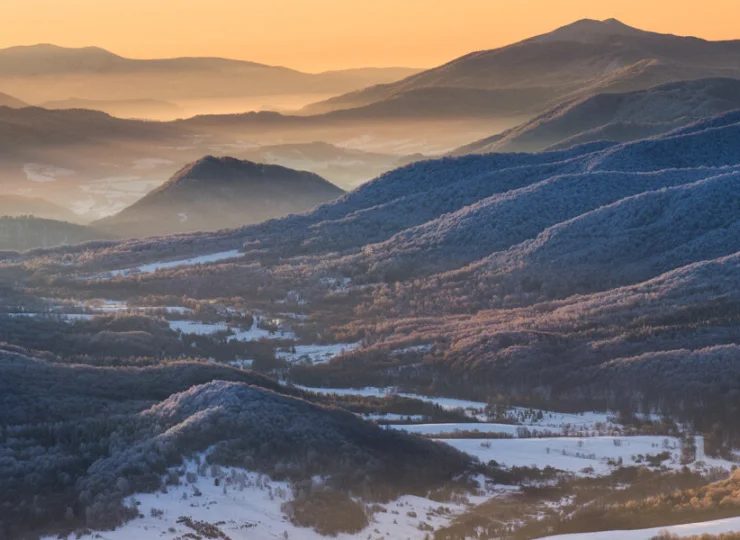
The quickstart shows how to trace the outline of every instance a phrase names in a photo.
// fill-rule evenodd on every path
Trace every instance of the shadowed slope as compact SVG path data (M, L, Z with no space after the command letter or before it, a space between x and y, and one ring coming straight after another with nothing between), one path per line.
M149 236L181 232L211 230L239 226L310 209L316 205L338 197L344 191L314 174L297 171L274 165L265 165L233 159L208 156L184 168L168 181L119 214L96 222L96 226L128 236Z

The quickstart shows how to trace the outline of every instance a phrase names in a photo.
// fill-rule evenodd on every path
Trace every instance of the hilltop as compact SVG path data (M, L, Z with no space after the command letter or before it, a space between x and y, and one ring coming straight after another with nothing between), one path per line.
M274 165L266 165L229 158L208 156L183 168L164 184L118 214L95 222L96 227L123 235L136 236L151 236L181 232L212 230L241 226L292 213L306 211L321 203L329 201L343 194L342 190L317 175Z

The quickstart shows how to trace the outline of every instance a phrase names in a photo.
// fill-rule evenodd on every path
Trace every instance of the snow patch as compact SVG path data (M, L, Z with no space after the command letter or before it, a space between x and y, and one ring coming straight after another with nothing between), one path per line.
M124 269L107 272L111 276L125 276L135 274L142 274L153 273L159 270L175 268L183 266L192 266L213 263L240 257L243 254L238 250L229 250L231 251L220 252L176 261L158 262L146 264L133 268Z
M662 464L677 471L683 467L680 462L681 452L680 441L676 438L656 436L609 437L560 437L538 438L490 439L438 439L441 441L486 463L493 460L503 466L514 467L532 466L541 468L548 466L575 473L582 473L583 469L591 467L595 475L607 475L612 468L606 461L622 459L624 466L636 464L637 455L655 455L666 451L670 453L670 458Z
M329 362L335 357L343 353L351 351L360 346L360 343L346 343L344 344L314 345L297 345L290 351L277 351L276 356L291 363L297 363L302 362L312 364L320 364Z

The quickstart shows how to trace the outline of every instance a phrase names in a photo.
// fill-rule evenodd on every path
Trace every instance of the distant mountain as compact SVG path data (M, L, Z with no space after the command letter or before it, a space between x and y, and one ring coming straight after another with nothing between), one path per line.
M181 232L202 231L237 227L297 212L303 212L338 197L344 193L341 189L312 173L298 171L275 165L266 165L229 158L206 157L185 167L164 184L118 214L94 223L96 227L128 236L150 236Z
M68 99L72 96L87 100L111 100L115 101L149 99L169 101L183 99L241 97L280 94L335 94L355 90L370 85L394 81L415 71L396 68L361 69L311 74L286 68L220 58L184 58L141 60L125 58L97 47L65 48L52 45L36 45L0 50L0 81L8 91L35 103Z
M543 291L550 290L545 283L552 282L553 295L595 290L613 273L620 275L620 285L640 281L702 257L713 258L732 253L734 242L724 237L740 216L732 195L740 162L737 144L740 139L740 111L733 111L686 126L659 137L622 144L610 142L591 143L565 150L532 154L487 154L418 162L388 173L331 202L303 215L295 215L234 231L203 236L205 242L234 242L235 246L259 241L259 248L288 259L305 255L322 257L321 272L337 271L363 280L402 281L483 262L491 258L484 266L507 283L505 291L519 291L521 280L537 282ZM643 238L645 254L658 260L645 266L613 265L621 257L629 261L629 244L619 244L611 259L586 249L608 250L611 243L635 237ZM693 223L686 234L699 234L702 241L680 237L679 221L652 226L664 210L675 219ZM589 238L584 245L564 241L579 223L587 224L572 233L573 240ZM630 216L644 218L646 229L642 232ZM576 283L566 290L560 278ZM537 255L537 264L526 262ZM709 240L715 233L721 241ZM591 221L606 215L599 223ZM624 223L624 230L613 225Z
M96 240L109 240L115 238L113 235L88 227L62 221L32 217L0 217L0 250L21 251L39 248L46 248L65 245L73 245Z
M40 197L27 197L19 195L6 194L0 196L0 217L5 216L11 217L28 216L61 221L74 222L78 221L79 217L69 210Z
M456 93L464 97L472 90L524 92L515 112L537 113L564 100L606 91L623 92L644 89L671 81L715 77L740 78L740 41L711 42L695 38L674 36L643 31L614 20L598 21L585 19L543 35L497 49L472 53L439 67L428 70L394 83L378 85L308 106L304 111L314 114L392 102L404 101L406 94L432 88L445 88L445 100L451 100ZM435 107L430 103L425 107L430 115L434 115ZM490 107L481 111L490 115Z
M5 191L46 198L76 211L84 222L107 217L132 204L169 178L183 166L210 154L230 155L256 162L273 164L314 172L343 188L351 188L400 165L423 158L420 152L436 151L435 134L423 136L430 140L418 143L411 138L418 125L381 126L344 124L329 118L311 118L266 112L231 115L198 116L190 119L168 122L117 118L102 112L85 109L67 109L53 110L34 107L19 109L0 107L0 177ZM455 143L441 147L447 151L470 139L470 131L464 126L456 126L457 132L451 135L447 130L437 128L441 137L452 136ZM487 134L487 128L476 132L481 136ZM305 143L309 140L329 143Z
M701 79L671 83L640 91L620 94L603 94L570 100L515 128L460 148L450 155L496 152L527 152L562 148L599 140L611 140L622 142L640 139L663 133L701 118L740 108L740 79Z
M116 139L143 140L150 138L164 140L168 137L180 137L183 133L170 123L119 119L99 111L79 109L61 110L49 110L37 107L30 107L19 109L0 107L0 155L6 154L9 159L26 154L36 146L43 148L49 145L87 142L94 146Z
M28 104L22 101L4 93L0 93L0 107L21 108L29 106Z
M146 99L124 100L93 100L72 98L65 100L51 101L43 103L39 106L49 109L90 109L104 112L111 115L123 118L147 118L154 119L175 117L184 115L183 109L176 105L165 101Z

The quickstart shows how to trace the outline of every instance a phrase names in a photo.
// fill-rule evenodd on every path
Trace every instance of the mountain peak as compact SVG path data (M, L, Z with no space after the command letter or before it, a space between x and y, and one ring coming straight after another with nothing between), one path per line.
M208 155L186 166L177 173L169 182L176 181L187 178L187 179L208 180L212 178L217 178L223 180L237 178L242 179L246 177L252 176L265 166L246 160L241 160L230 157L220 157Z
M104 230L117 231L124 235L137 236L203 231L237 227L308 210L319 204L332 200L342 195L344 191L317 175L276 165L263 164L234 158L208 155L182 168L169 180L120 213L95 223Z
M585 43L591 43L616 36L636 36L645 34L647 32L630 26L614 18L602 20L586 19L579 20L533 39L540 42L557 41L575 41Z

